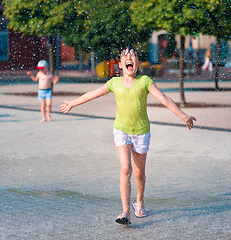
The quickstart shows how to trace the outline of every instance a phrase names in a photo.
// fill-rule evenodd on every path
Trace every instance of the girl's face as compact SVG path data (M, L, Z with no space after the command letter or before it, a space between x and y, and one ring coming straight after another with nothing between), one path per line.
M119 66L123 71L124 76L125 75L128 75L133 77L135 76L140 65L140 62L138 57L138 53L133 49L126 48L121 52Z

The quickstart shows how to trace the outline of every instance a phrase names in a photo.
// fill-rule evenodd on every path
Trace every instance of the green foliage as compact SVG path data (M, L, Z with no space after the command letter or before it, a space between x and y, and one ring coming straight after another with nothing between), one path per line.
M204 0L204 5L205 6L201 5L201 2L197 0L197 4L198 8L203 16L203 21L200 27L201 33L216 36L218 39L229 40L231 39L231 34L230 30L231 22L231 7L230 0Z
M8 27L16 31L21 32L24 34L32 34L37 36L48 35L48 36L52 35L65 34L73 26L74 22L73 20L81 19L82 9L82 5L84 5L84 2L78 1L73 0L73 1L64 0L60 1L40 0L4 0L3 3L5 7L4 15L9 21Z
M101 51L102 56L108 55L112 52L116 53L116 49L130 45L134 45L138 43L145 42L149 37L150 32L147 31L141 28L138 31L137 28L132 22L130 17L131 13L130 6L132 1L107 0L88 0L84 1L70 0L57 0L53 1L47 0L4 0L3 3L5 7L4 15L9 21L8 27L24 34L32 34L37 36L48 35L48 36L61 34L65 42L69 45L75 46L75 49L87 51Z
M85 15L81 29L81 31L75 29L68 35L62 37L68 45L72 45L79 49L86 51L100 51L102 58L104 58L112 53L116 54L120 48L124 47L128 45L134 45L140 42L144 42L149 38L150 32L142 29L138 30L135 25L131 21L131 11L129 8L132 1L125 1L113 0L109 1L89 0L85 0L85 7L82 9Z
M153 30L158 30L163 29L172 34L181 34L182 36L193 35L196 33L200 33L217 36L225 40L230 39L231 11L231 7L230 0L170 0L137 0L132 3L131 8L133 12L132 17L133 22L140 28L146 27Z
M192 13L196 13L197 11L193 6L195 0L181 0L183 1L175 0L170 1L168 0L143 0L139 1L135 1L131 6L133 13L132 18L133 22L139 26L137 27L144 27L146 26L154 30L158 30L163 29L167 31L170 35L176 34L180 34L184 36L191 34L191 35L197 32L199 23L198 18L192 17Z

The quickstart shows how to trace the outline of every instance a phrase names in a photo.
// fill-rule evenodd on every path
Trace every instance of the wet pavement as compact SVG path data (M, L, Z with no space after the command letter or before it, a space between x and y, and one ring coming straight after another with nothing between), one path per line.
M64 99L74 99L71 95L53 96L53 122L40 123L41 116L39 102L36 97L12 94L14 93L37 92L37 84L0 85L0 119L1 137L0 142L1 150L0 165L1 169L0 180L0 239L231 239L231 167L230 163L231 155L230 145L231 133L231 91L186 91L187 102L214 103L215 107L186 108L182 109L197 118L196 127L191 131L187 130L183 123L167 109L160 107L148 107L152 135L146 170L147 180L145 194L147 218L137 219L132 212L131 216L133 224L128 227L117 225L114 219L122 212L119 189L119 160L113 140L112 129L116 108L113 94L109 94L72 110L67 116L58 112L58 107ZM54 86L54 92L73 92L77 95L99 87L102 83L65 83L61 82ZM178 84L174 82L158 82L157 86L175 101L179 102ZM213 82L208 81L186 82L185 88L213 88ZM132 179L132 202L135 201L136 191L133 176ZM231 88L230 81L222 81L220 87ZM154 104L158 102L150 96L147 102Z

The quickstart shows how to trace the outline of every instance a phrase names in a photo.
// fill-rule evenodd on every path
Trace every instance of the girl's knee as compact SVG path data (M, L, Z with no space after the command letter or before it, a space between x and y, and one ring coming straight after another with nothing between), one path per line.
M121 174L124 175L128 176L129 174L131 176L132 171L132 167L127 165L122 167L121 168Z
M143 171L135 171L134 173L135 179L142 181L144 181L146 178L145 172Z

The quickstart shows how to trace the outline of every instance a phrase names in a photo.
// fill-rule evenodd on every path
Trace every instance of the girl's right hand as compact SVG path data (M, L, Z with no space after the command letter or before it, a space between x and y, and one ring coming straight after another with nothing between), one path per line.
M70 101L62 101L63 104L59 106L59 111L64 112L62 113L67 113L68 112L72 109L72 105L71 105Z

